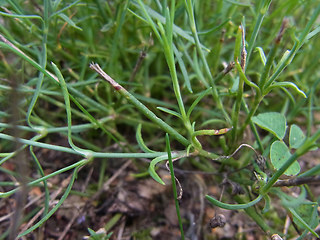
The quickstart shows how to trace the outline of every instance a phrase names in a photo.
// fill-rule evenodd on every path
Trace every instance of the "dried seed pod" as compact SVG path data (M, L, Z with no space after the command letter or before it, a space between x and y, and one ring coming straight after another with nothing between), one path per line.
M226 219L224 215L220 214L218 214L218 215L214 217L211 220L210 218L209 226L210 228L223 227L224 227L226 223Z
M266 159L265 157L261 155L257 155L257 158L256 156L255 161L259 168L263 171L267 170L266 169Z
M271 236L271 240L283 240L283 238L281 238L278 234L274 234Z

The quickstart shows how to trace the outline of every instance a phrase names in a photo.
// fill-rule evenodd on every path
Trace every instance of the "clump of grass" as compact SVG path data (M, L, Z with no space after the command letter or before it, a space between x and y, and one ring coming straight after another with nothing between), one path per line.
M319 54L318 36L320 7L313 1L302 2L289 0L278 2L263 0L254 2L220 1L155 1L147 3L143 1L84 2L76 1L69 3L45 0L41 3L24 7L24 1L8 1L4 3L0 13L3 23L0 29L1 67L1 152L0 169L5 177L0 197L4 199L22 195L10 228L1 237L21 237L37 229L53 215L70 194L79 170L102 158L98 187L102 187L108 162L117 158L134 159L150 159L149 173L159 184L165 184L157 173L157 164L172 159L192 162L194 168L212 172L212 179L239 184L245 191L245 195L224 194L219 200L209 195L205 196L214 206L234 210L243 209L268 236L282 232L284 223L268 224L280 220L274 218L273 199L279 198L283 207L292 218L294 227L285 230L285 236L302 239L309 233L319 237L315 229L319 220L317 212L317 200L307 183L318 182L319 164L309 169L301 169L299 162L301 156L319 147L320 130L313 127L319 124L315 114L319 109L317 92L319 88L317 61ZM44 165L33 148L73 154L81 159L45 175ZM31 220L35 213L22 218L21 214L25 206L28 188L40 185L44 195L38 222ZM47 179L72 170L59 202L54 205ZM255 149L256 158L250 153L241 153L237 161L233 154L241 143ZM300 185L300 193L298 197L286 193L278 187ZM54 135L67 140L69 146L61 146L49 138ZM15 167L23 163L29 170L18 168L12 171L3 165L12 162ZM177 199L176 204L182 238L183 228ZM117 145L117 152L105 151L105 146ZM292 176L291 180L280 180L284 174ZM29 222L26 229L18 228L24 222ZM171 148L164 134L170 134Z

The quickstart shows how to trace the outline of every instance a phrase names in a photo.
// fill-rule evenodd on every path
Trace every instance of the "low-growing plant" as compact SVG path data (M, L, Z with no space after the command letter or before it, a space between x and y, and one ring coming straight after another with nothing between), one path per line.
M104 232L96 232L93 230L89 228L88 229L89 234L90 232L90 237L89 237L86 239L93 240L106 240L110 239L110 238L112 235L112 233L107 234Z
M222 0L216 1L141 1L78 1L69 2L45 0L34 5L18 1L6 0L1 9L2 23L0 28L1 70L0 96L1 100L1 152L0 169L3 175L0 195L2 199L19 196L11 226L1 237L20 238L42 226L56 212L71 193L79 171L101 158L98 189L102 187L108 162L117 159L150 159L148 173L157 183L165 184L158 172L159 163L165 163L171 176L181 236L184 240L184 222L179 209L179 202L183 201L183 186L174 172L173 163L179 161L182 167L187 160L195 169L210 173L212 182L222 181L222 194L218 198L209 192L205 197L212 206L232 210L243 210L264 232L266 236L274 239L284 235L288 238L298 235L298 239L304 239L310 234L319 238L318 196L314 194L308 183L319 183L320 166L317 161L313 167L304 167L299 163L305 153L318 150L320 134L318 114L319 71L317 67L320 47L318 42L320 6L316 1L273 1L269 0L247 1ZM48 173L35 149L67 153L78 157L74 163ZM31 187L40 187L44 193L39 211L22 218L28 192ZM62 196L56 200L60 193L53 197L48 180L71 170L73 171L63 186ZM291 219L293 227L286 227L284 220L275 218L279 204ZM241 194L231 194L224 191L225 182L242 189ZM62 146L53 138L67 139L68 146ZM89 229L92 239L101 239L100 235ZM289 188L299 186L294 192L283 190L283 186ZM103 239L109 239L111 235L104 234ZM106 150L115 145L116 151ZM250 152L244 152L244 147L250 148ZM24 228L19 227L24 222L28 222Z

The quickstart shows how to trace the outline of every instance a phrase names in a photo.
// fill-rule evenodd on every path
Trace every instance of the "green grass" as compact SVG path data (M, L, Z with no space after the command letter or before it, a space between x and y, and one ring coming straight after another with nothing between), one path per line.
M26 196L31 186L40 186L45 194L40 205L43 209L43 215L25 230L19 232L19 225L32 219L16 215L10 228L0 238L23 236L38 228L53 215L70 194L79 171L97 161L101 163L97 191L102 187L109 161L120 159L150 159L149 174L156 180L154 184L165 184L157 172L157 164L173 159L192 165L193 169L210 172L212 184L220 183L224 176L245 188L245 194L234 196L227 192L220 198L209 193L206 197L213 206L234 210L241 209L263 230L266 237L282 233L285 223L274 217L276 201L291 216L300 233L292 225L287 232L287 238L297 237L303 239L309 233L318 236L314 230L319 220L316 209L318 199L307 184L301 185L301 196L294 198L274 185L295 166L299 168L292 179L317 176L320 171L319 165L300 169L301 156L319 147L319 55L320 7L317 1L284 0L234 1L229 0L211 1L141 1L38 1L34 4L9 0L1 2L0 51L1 149L0 169L3 179L0 197L5 200L20 194ZM78 160L65 164L48 174L39 150L71 154ZM71 172L69 181L55 206L50 205L52 189L48 185L50 178ZM264 156L267 160L263 166L254 160L254 152L240 149L236 158L233 153L241 143L249 144L257 150L257 157ZM15 212L22 212L27 200L23 198ZM285 123L278 127L268 122L277 121L275 116ZM182 220L177 205L179 221L183 237ZM283 152L274 147L279 141L283 147ZM165 134L170 134L171 143L166 142ZM56 138L63 139L66 145L62 146ZM116 151L106 150L115 145ZM13 164L13 170L8 169L8 164ZM135 162L137 168L144 168ZM166 152L171 148L171 155Z

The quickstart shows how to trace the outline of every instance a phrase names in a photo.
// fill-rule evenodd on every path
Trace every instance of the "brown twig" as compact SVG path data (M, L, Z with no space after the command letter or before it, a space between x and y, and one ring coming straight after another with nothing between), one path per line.
M236 62L232 61L228 63L227 67L223 70L223 74L225 75L229 73L234 67L235 65L235 63Z
M176 176L174 176L174 177L179 189L179 193L177 195L177 199L179 200L181 199L183 194L183 190L181 185L180 182ZM165 165L166 165L166 167L170 174L170 171L171 173L169 166L169 161L167 161ZM172 163L173 162L181 158L182 157L178 157L180 158L172 159Z
M318 175L319 176L304 177L300 177L284 180L279 180L272 186L275 187L292 186L297 186L305 184L319 184L320 182L320 176Z
M108 75L105 73L97 63L91 63L90 66L91 69L97 72L100 76L111 84L115 89L115 90L119 90L124 88L120 85Z
M135 77L137 73L141 66L142 62L145 58L147 55L148 48L153 45L154 42L153 41L152 34L150 33L149 41L147 47L144 47L144 48L140 53L139 57L137 61L133 71L130 77L129 81L132 82Z
M145 49L143 49L140 53L139 57L137 61L133 71L130 77L129 82L132 82L141 66L142 62L147 55L147 53Z
M275 43L278 44L279 44L286 29L288 25L289 21L287 18L285 18L282 23L281 27L277 36L275 40Z

